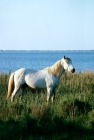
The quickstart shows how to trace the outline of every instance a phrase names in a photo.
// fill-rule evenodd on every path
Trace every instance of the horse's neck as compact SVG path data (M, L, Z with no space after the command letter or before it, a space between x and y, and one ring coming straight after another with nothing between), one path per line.
M53 75L57 77L61 77L61 76L64 71L64 69L62 65L61 66L61 61L60 60L56 62L53 66L49 67L50 70Z

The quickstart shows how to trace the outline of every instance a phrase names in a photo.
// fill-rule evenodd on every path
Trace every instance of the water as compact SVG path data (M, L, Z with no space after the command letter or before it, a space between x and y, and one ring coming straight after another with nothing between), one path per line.
M1 72L8 73L10 71L14 71L21 68L25 67L26 68L35 69L39 70L52 65L57 61L61 59L64 55L71 58L73 64L77 71L81 72L86 71L94 71L94 51L0 51L0 74Z

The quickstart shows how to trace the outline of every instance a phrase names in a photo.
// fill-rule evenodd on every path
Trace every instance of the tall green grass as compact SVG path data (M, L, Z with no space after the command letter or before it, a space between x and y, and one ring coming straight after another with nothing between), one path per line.
M6 98L8 82L10 74L3 74L5 73L0 74L0 139L3 140L11 139L14 140L47 140L66 140L70 139L73 140L93 140L94 138L94 72L85 72L83 73L73 73L75 74L67 73L63 74L60 80L60 83L56 90L56 98L54 103L49 102L49 104L46 103L46 90L39 90L41 91L36 90L32 90L32 89L28 87L25 89L25 93L22 100L19 99L20 90L17 94L14 100L14 102L11 102L10 99L6 101Z

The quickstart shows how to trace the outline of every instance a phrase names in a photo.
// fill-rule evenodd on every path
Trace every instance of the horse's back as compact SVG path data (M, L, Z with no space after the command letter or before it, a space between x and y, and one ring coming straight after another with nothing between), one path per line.
M21 73L24 73L26 69L25 68L21 68L17 70L14 72L17 76L18 75Z

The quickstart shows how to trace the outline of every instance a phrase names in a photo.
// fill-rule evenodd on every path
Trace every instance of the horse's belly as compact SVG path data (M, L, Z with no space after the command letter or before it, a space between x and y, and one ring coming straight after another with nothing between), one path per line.
M43 80L41 79L33 81L32 82L33 87L38 88L46 88L46 83L44 79Z
M38 78L40 79L32 78L34 79L30 78L32 79L26 80L27 85L28 85L33 88L46 88L46 84L45 79Z

